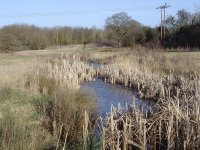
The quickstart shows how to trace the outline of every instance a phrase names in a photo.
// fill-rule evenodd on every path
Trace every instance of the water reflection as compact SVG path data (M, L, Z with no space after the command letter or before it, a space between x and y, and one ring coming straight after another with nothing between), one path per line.
M106 83L99 79L96 79L96 81L90 82L85 82L83 83L81 88L94 94L98 102L99 112L100 115L104 117L107 112L110 112L111 106L112 103L116 108L120 102L120 105L123 107L127 106L126 105L126 103L129 104L133 103L133 98L134 100L134 104L137 106L143 106L145 110L149 104L149 102L145 100L140 100L134 96L137 94L132 90L124 87L120 85L115 85L108 83Z

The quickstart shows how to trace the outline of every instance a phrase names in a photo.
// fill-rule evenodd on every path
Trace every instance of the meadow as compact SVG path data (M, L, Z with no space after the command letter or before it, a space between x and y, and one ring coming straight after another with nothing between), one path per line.
M10 54L0 53L0 142L0 149L61 149L198 149L200 146L200 116L199 112L200 108L200 52L176 52L133 50L130 48L121 48L99 47L92 45L88 45L83 50L83 45L67 46L60 49L51 49L32 51L20 51ZM130 105L123 109L112 107L109 115L105 119L97 115L97 105L94 97L80 90L80 83L87 81L92 81L97 76L103 80L112 84L120 84L136 91L138 97L144 99L155 102L155 105L151 107L146 112L141 108ZM88 65L87 62L94 62L102 64L100 68L95 69ZM98 136L94 129L98 126L99 131Z

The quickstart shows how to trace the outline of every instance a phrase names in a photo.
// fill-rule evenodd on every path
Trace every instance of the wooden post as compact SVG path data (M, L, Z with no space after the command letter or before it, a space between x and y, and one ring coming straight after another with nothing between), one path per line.
M161 11L161 25L160 26L161 34L160 39L162 44L163 42L162 43L163 39L165 44L165 41L166 29L165 24L166 12L166 8L167 8L171 7L165 3L165 4L157 8L158 9L162 10Z
M162 42L163 34L163 17L162 19L163 14L162 13L163 9L161 7L161 40Z

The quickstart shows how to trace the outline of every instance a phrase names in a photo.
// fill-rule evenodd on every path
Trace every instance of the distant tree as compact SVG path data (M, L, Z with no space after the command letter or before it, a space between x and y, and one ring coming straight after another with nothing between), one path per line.
M172 16L167 17L166 21L167 29L169 32L166 37L166 46L170 48L176 48L180 47L187 48L199 48L200 46L200 23L200 12L198 9L195 13L191 13L183 9L177 12L176 17Z
M172 32L179 31L177 30L184 26L188 25L192 25L194 21L194 14L192 14L184 9L179 10L176 14L176 17L171 15L166 18L165 23L168 30Z
M145 41L145 37L146 39L145 34L143 30L140 30L140 31L136 33L135 38L137 44L143 44Z
M198 4L197 2L195 5L195 13L193 15L193 24L197 24L200 23L200 0Z
M108 32L111 36L112 37L117 41L119 47L120 47L123 45L121 44L124 37L126 37L127 34L129 30L131 25L133 22L132 18L126 13L124 12L119 12L121 13L117 13L113 15L112 16L107 18L105 23L105 27Z
M135 47L136 44L142 44L145 38L144 32L140 24L141 23L136 22L138 21L133 20L130 22L130 26L127 29L127 33L122 40L122 46L130 46Z
M1 33L0 36L0 50L3 51L9 51L20 50L20 49L22 45L22 43L18 40L16 38L13 34L9 33Z
M192 17L191 13L190 13L187 11L183 9L181 11L180 9L177 13L177 23L179 27L182 27L183 26L192 24Z
M190 25L184 26L179 29L180 30L172 34L169 42L169 45L176 48L180 47L187 48L199 48L200 46L200 24L196 24L194 25Z
M144 29L145 32L146 42L156 42L157 41L159 37L157 29L148 27L149 28Z
M196 24L200 23L200 12L196 12L193 16L193 22L192 23L193 25Z
M177 21L175 17L171 15L167 17L165 21L165 22L167 29L173 32L177 31L178 27Z
M145 41L144 46L150 49L154 49L155 47L159 47L159 33L157 28L145 27L143 27L144 32L145 36Z

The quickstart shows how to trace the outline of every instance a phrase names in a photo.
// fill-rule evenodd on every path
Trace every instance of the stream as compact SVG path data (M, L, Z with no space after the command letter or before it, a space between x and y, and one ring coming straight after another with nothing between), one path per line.
M100 79L96 79L96 81L86 82L82 83L81 88L83 90L90 93L95 96L96 99L98 104L98 111L99 115L104 116L107 114L105 113L109 113L111 109L111 105L114 105L112 106L117 107L119 103L123 109L124 108L125 108L127 103L127 105L132 104L134 103L136 107L137 105L138 107L142 106L145 111L150 104L151 103L147 100L140 99L136 97L136 92L133 91L133 90L123 86L122 85L112 84L104 82ZM91 65L95 68L97 68L101 65L97 64L93 64Z

